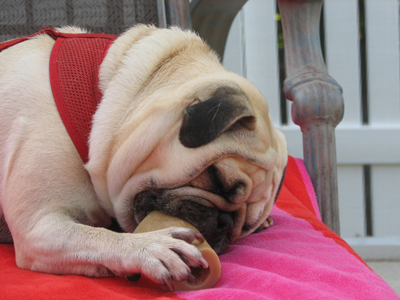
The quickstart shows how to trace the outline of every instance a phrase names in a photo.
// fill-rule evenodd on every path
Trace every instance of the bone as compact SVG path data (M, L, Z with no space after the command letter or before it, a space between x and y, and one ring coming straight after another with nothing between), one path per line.
M218 282L221 274L221 265L217 254L205 240L201 243L195 239L191 244L194 245L199 249L203 257L208 263L209 268L203 268L202 266L190 268L193 276L197 279L197 283L193 283L187 280L181 282L173 281L174 291L184 291L197 290L211 288ZM183 227L195 230L197 232L199 232L193 225L181 219L167 215L159 211L154 211L145 217L135 230L135 233L140 233L154 231L174 226L179 227Z

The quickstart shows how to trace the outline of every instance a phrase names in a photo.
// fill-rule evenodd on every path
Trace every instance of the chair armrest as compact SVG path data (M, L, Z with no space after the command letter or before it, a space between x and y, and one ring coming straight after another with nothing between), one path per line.
M304 160L315 189L323 222L332 230L338 234L340 233L338 199L336 154L335 137L335 128L342 119L344 111L344 104L341 87L327 72L322 55L319 34L319 24L322 4L322 0L278 0L282 23L285 49L285 60L287 77L284 83L284 91L287 99L293 101L292 116L294 123L300 126L303 134L303 142Z

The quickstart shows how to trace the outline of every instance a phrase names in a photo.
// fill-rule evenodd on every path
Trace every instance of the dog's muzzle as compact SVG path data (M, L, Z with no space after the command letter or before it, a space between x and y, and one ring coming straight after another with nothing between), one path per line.
M210 166L185 186L170 189L166 188L150 187L136 194L132 202L131 215L137 225L152 211L159 210L169 215L183 219L196 227L215 251L220 254L231 241L248 234L262 230L268 226L263 225L268 217L268 211L279 191L272 195L272 185L269 173L259 168L246 165L237 165L236 160L229 158ZM248 174L244 173L241 169L249 170ZM267 193L267 197L261 198Z
M205 199L195 195L183 195L178 191L163 189L151 189L138 193L134 200L134 217L137 223L144 219L151 211L159 210L169 215L180 218L190 223L197 228L210 245L217 253L221 253L227 246L230 239L230 233L234 224L234 212L229 212L221 211Z

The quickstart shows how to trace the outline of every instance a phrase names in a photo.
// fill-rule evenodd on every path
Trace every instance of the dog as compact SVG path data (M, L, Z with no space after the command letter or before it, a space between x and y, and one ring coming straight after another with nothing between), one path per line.
M219 58L202 39L192 32L177 28L159 29L152 26L137 25L116 38L108 50L99 68L99 87L102 97L93 117L88 142L88 163L83 162L63 123L55 103L49 78L49 60L55 40L47 34L40 34L0 52L0 243L14 243L18 268L57 274L77 274L94 277L131 275L141 273L158 283L172 286L171 280L194 280L190 272L190 266L208 266L199 251L190 243L195 239L202 241L204 237L219 254L228 243L262 229L279 191L287 161L286 141L282 133L273 127L266 100L252 83L222 67ZM174 227L149 233L133 233L137 225L154 209L184 219L198 228L201 235L189 229ZM83 29L69 27L58 29L59 33L86 33ZM108 230L114 219L124 232Z

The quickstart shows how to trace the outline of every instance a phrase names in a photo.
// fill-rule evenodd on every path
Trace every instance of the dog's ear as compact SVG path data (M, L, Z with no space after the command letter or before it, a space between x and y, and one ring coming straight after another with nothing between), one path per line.
M235 130L240 129L254 130L255 126L255 117L247 97L242 91L229 87L219 87L213 97L207 100L188 107L183 112L183 121L180 130L179 139L184 146L190 148L196 148L209 143L228 130Z

